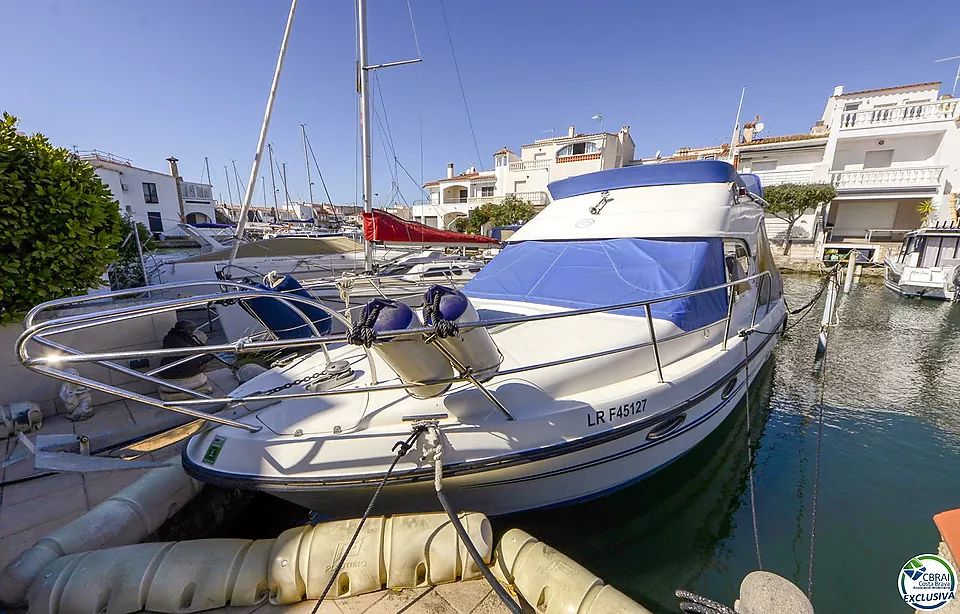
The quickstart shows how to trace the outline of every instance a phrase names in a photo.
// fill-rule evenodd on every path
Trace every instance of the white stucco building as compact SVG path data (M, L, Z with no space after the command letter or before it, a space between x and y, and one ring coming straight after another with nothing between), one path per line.
M884 243L899 242L904 232L922 225L917 206L929 199L936 209L927 223L956 221L956 209L951 209L950 194L960 191L960 101L939 93L940 82L934 82L845 93L840 85L828 99L822 114L809 133L755 139L753 122L746 124L734 154L739 172L758 174L763 185L817 182L832 183L838 196L821 211L809 211L794 228L794 239L808 239L817 256L854 246L878 260ZM644 163L710 158L729 159L729 145L681 150L669 158L641 160ZM786 223L768 216L767 231L774 238L784 233Z
M546 186L551 181L595 171L626 166L633 158L635 146L626 125L617 133L577 134L574 126L570 126L566 136L541 139L521 147L519 155L505 147L494 154L494 170L478 172L473 167L456 176L453 164L448 164L446 177L424 185L429 194L429 202L416 204L411 208L414 219L432 227L449 228L454 220L468 214L471 209L489 202L500 202L506 195L514 194L539 208L551 202Z
M176 225L182 222L202 223L215 221L215 202L212 195L212 185L183 181L178 172L176 158L168 158L170 172L165 173L133 166L132 161L109 153L94 150L80 153L80 157L94 166L97 174L119 202L121 214L131 213L135 221L144 224L154 235L173 236L182 236L186 235Z

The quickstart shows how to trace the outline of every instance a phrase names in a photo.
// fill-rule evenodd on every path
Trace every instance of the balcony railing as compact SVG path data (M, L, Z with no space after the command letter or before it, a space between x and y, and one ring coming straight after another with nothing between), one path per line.
M510 163L509 168L510 171L518 171L542 169L549 168L550 163L550 159L540 159L536 160L523 162L516 162Z
M960 100L948 99L928 103L912 104L845 112L841 114L839 129L848 129L892 126L935 121L952 120L957 119L960 108Z
M541 191L531 191L527 192L518 192L514 194L519 198L525 200L536 206L547 204L547 196L545 192Z
M812 176L812 171L808 170L797 170L795 171L760 171L752 173L758 176L761 182L761 186L766 186L777 185L787 183L795 183L799 184L810 183Z
M915 167L913 168L897 168L869 169L850 171L839 171L831 173L831 184L838 189L861 189L889 187L935 187L939 185L943 167Z

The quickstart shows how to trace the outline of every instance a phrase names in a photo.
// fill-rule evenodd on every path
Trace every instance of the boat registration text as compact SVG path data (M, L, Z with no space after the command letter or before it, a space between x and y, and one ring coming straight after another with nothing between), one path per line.
M644 398L607 409L608 410L591 410L586 413L588 427L594 427L604 424L610 424L636 416L645 413L646 399Z

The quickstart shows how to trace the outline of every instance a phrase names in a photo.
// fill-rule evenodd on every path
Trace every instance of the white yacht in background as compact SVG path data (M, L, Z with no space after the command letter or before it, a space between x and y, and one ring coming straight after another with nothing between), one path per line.
M896 257L888 257L885 261L885 286L904 296L920 298L929 298L954 301L960 299L960 227L953 223L921 228L907 233Z

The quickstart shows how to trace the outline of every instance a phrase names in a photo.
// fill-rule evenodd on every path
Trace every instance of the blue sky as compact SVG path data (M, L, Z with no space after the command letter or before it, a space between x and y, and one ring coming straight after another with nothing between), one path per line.
M950 89L957 64L933 63L936 58L960 54L960 41L954 34L956 12L942 2L765 2L748 11L744 3L545 0L497 0L488 2L445 0L444 7L476 135L479 160L467 122L439 0L410 0L424 63L379 71L375 104L385 132L387 121L398 160L417 181L410 181L399 169L399 202L422 199L417 183L442 177L448 161L460 172L472 164L490 169L494 152L505 144L518 153L520 145L576 125L579 133L597 129L590 116L603 112L606 131L630 124L639 157L687 146L711 145L730 138L741 86L747 86L743 117L761 115L770 135L808 131L836 84L852 90L940 80ZM245 187L289 5L281 0L169 0L162 2L106 0L3 0L4 34L0 38L0 108L19 117L23 131L46 133L56 145L109 151L132 159L140 167L165 169L167 156L176 155L185 179L199 180L208 155L215 193L227 198L223 167L235 159ZM351 0L300 0L269 135L279 161L287 163L292 198L307 197L299 124L304 121L333 201L346 204L357 200L354 4ZM374 63L416 58L417 50L405 0L369 0L370 58ZM392 191L391 167L374 122L374 203L385 205ZM325 199L315 177L315 201ZM263 202L259 184L255 203Z

